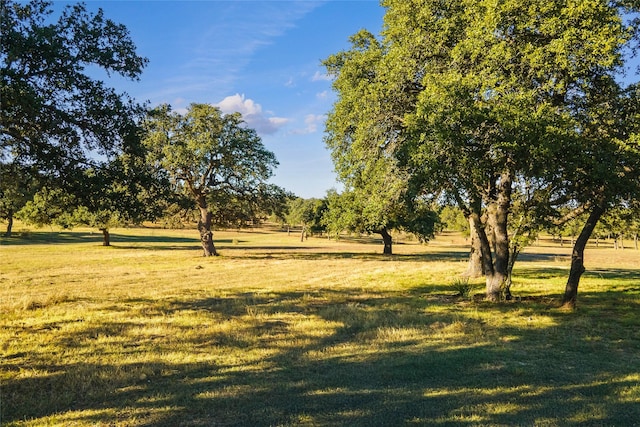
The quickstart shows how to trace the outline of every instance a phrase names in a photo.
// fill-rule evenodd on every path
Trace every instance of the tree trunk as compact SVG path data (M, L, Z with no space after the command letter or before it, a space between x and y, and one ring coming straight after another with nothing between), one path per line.
M215 248L213 240L213 232L211 231L212 215L209 211L204 193L197 196L197 202L200 212L200 218L198 224L198 229L200 236L201 244L203 248L203 254L205 257L214 256L219 256Z
M377 231L382 237L384 245L383 254L386 255L392 255L392 237L388 232L386 228L382 228L384 229Z
M306 227L307 226L303 225L300 237L300 241L303 242L304 242L306 235Z
M571 262L571 267L562 302L562 307L571 309L575 308L577 297L578 287L580 279L585 270L584 263L584 250L591 235L598 221L606 210L601 206L596 205L592 210L577 239L572 251Z
M13 209L9 209L7 217L8 222L6 231L5 236L6 237L11 237L13 224Z
M509 257L507 270L507 274L504 285L503 293L506 300L512 300L512 295L510 289L512 285L513 269L515 263L521 251L522 247L516 244L512 244Z
M110 246L110 234L108 228L104 227L106 228L100 228L99 230L102 232L103 236L103 246Z
M482 252L480 239L478 236L473 218L469 215L468 222L469 220L471 245L467 270L462 275L468 277L480 277L484 275L485 271L482 259Z
M507 225L509 211L511 199L511 190L512 179L510 173L507 171L501 174L500 181L498 185L497 198L494 209L490 209L489 221L492 227L494 238L495 258L491 270L487 272L486 279L486 298L491 301L495 301L499 300L503 297L504 287L508 276L509 262L509 239Z
M480 254L482 262L482 268L486 277L487 289L487 299L494 300L499 297L499 293L494 297L489 293L490 285L490 281L494 276L495 273L491 248L491 245L487 236L485 227L481 220L479 213L475 212L470 215L471 220L474 222L474 227L480 248Z

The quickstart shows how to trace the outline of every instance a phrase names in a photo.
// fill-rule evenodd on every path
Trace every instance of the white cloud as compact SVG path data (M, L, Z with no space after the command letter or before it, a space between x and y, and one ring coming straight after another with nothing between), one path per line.
M294 134L302 135L305 134L309 134L314 133L318 131L318 125L324 122L326 116L322 115L309 114L304 118L305 127L301 129L296 129L291 132Z
M315 82L318 81L331 81L332 79L332 77L326 74L321 73L318 71L317 70L313 76L312 75L311 81Z
M249 126L254 129L260 134L272 134L276 132L282 127L289 122L289 119L280 117L271 116L270 112L266 113L262 111L262 106L251 99L245 98L245 95L236 94L227 97L215 105L220 108L221 111L226 114L237 112L241 113L244 119Z
M327 99L329 93L326 90L322 92L316 94L316 98L321 99Z

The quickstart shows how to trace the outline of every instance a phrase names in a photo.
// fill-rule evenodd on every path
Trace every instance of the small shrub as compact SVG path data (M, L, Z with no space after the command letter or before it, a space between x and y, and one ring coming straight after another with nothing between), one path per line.
M469 278L465 277L455 277L450 284L450 288L455 291L457 296L468 298L470 296L474 286L472 283L469 283Z

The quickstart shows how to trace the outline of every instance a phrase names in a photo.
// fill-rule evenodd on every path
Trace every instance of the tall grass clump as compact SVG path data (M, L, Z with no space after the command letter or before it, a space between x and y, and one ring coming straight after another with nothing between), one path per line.
M474 290L475 286L473 283L471 283L468 277L454 277L449 283L449 288L454 291L456 296L459 296L465 298L469 298Z

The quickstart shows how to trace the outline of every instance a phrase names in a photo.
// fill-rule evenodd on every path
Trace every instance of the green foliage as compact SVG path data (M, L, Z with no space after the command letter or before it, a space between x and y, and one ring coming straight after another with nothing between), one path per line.
M18 163L4 163L0 162L0 218L8 222L7 235L10 235L13 218L16 213L33 197L39 186L39 175L34 168L28 168Z
M157 205L148 201L157 196L158 186L141 177L148 170L140 161L138 126L136 122L140 117L141 107L106 85L104 79L90 77L87 69L104 71L107 75L116 74L129 79L137 80L148 60L139 56L126 28L106 18L101 11L91 15L83 4L67 5L57 19L52 16L51 2L36 0L27 3L2 0L0 8L1 57L0 118L0 158L3 175L0 182L3 216L22 208L20 215L26 220L40 225L55 223L68 227L79 223L102 227L127 221L136 222L158 215ZM7 179L3 172L9 169L11 174ZM41 191L33 197L36 189L41 187Z
M122 216L117 210L108 209L92 209L80 204L76 197L59 189L49 189L45 187L37 192L31 201L27 202L23 208L17 213L17 217L27 224L33 224L37 226L50 225L57 225L65 229L83 225L102 229L106 229L124 224Z
M70 218L76 204L76 198L69 194L58 188L51 189L44 187L34 194L32 201L28 201L16 215L19 218L26 223L38 226L56 224L66 228L72 225Z
M152 173L139 156L124 154L111 163L103 163L97 168L87 168L78 181L83 183L80 189L73 185L70 190L59 187L44 187L37 191L31 200L27 202L17 215L23 221L40 226L54 224L67 228L82 225L104 229L125 224L139 224L146 220L153 220L160 216L170 199L167 193L168 183L162 176Z
M172 183L172 188L182 196L188 196L199 211L198 229L205 256L217 255L213 241L212 227L214 223L239 226L256 221L282 209L287 196L283 189L265 183L272 175L272 171L278 164L273 153L265 148L255 130L246 126L239 113L223 115L218 108L208 104L191 104L185 115L172 111L170 106L163 105L150 112L144 124L145 134L143 141L148 153L147 159L155 168L166 171Z
M303 233L308 232L315 234L324 232L326 228L323 218L327 209L327 199L321 199L313 198L307 199L299 198L289 198L287 212L285 216L286 223L291 226L302 226Z
M464 214L458 207L447 204L442 207L439 211L439 219L441 228L445 230L464 232L465 237L469 235L469 223Z
M126 28L106 18L101 11L95 14L89 14L83 4L68 5L57 19L52 18L51 2L34 0L27 3L2 0L0 11L1 54L0 121L0 157L28 165L35 164L41 169L68 180L79 165L91 163L94 152L108 155L118 153L127 143L132 131L132 122L140 109L124 95L118 94L100 79L91 78L86 69L96 68L132 79L138 78L147 60L138 56Z
M170 106L164 105L151 112L146 124L145 145L149 151L149 161L166 171L170 175L175 189L185 192L195 199L203 198L222 209L234 210L233 205L239 203L254 203L261 200L265 206L271 205L273 210L284 195L283 191L273 186L266 186L265 181L272 176L272 170L278 164L273 153L265 148L255 130L245 126L239 113L223 115L218 108L207 104L192 104L185 115L173 112ZM226 220L233 221L229 216Z
M293 196L281 188L272 184L258 184L253 192L240 195L226 192L213 192L209 199L212 207L211 209L214 224L219 227L227 227L242 228L248 226L254 226L260 224L270 217L283 220L287 209L287 200Z

